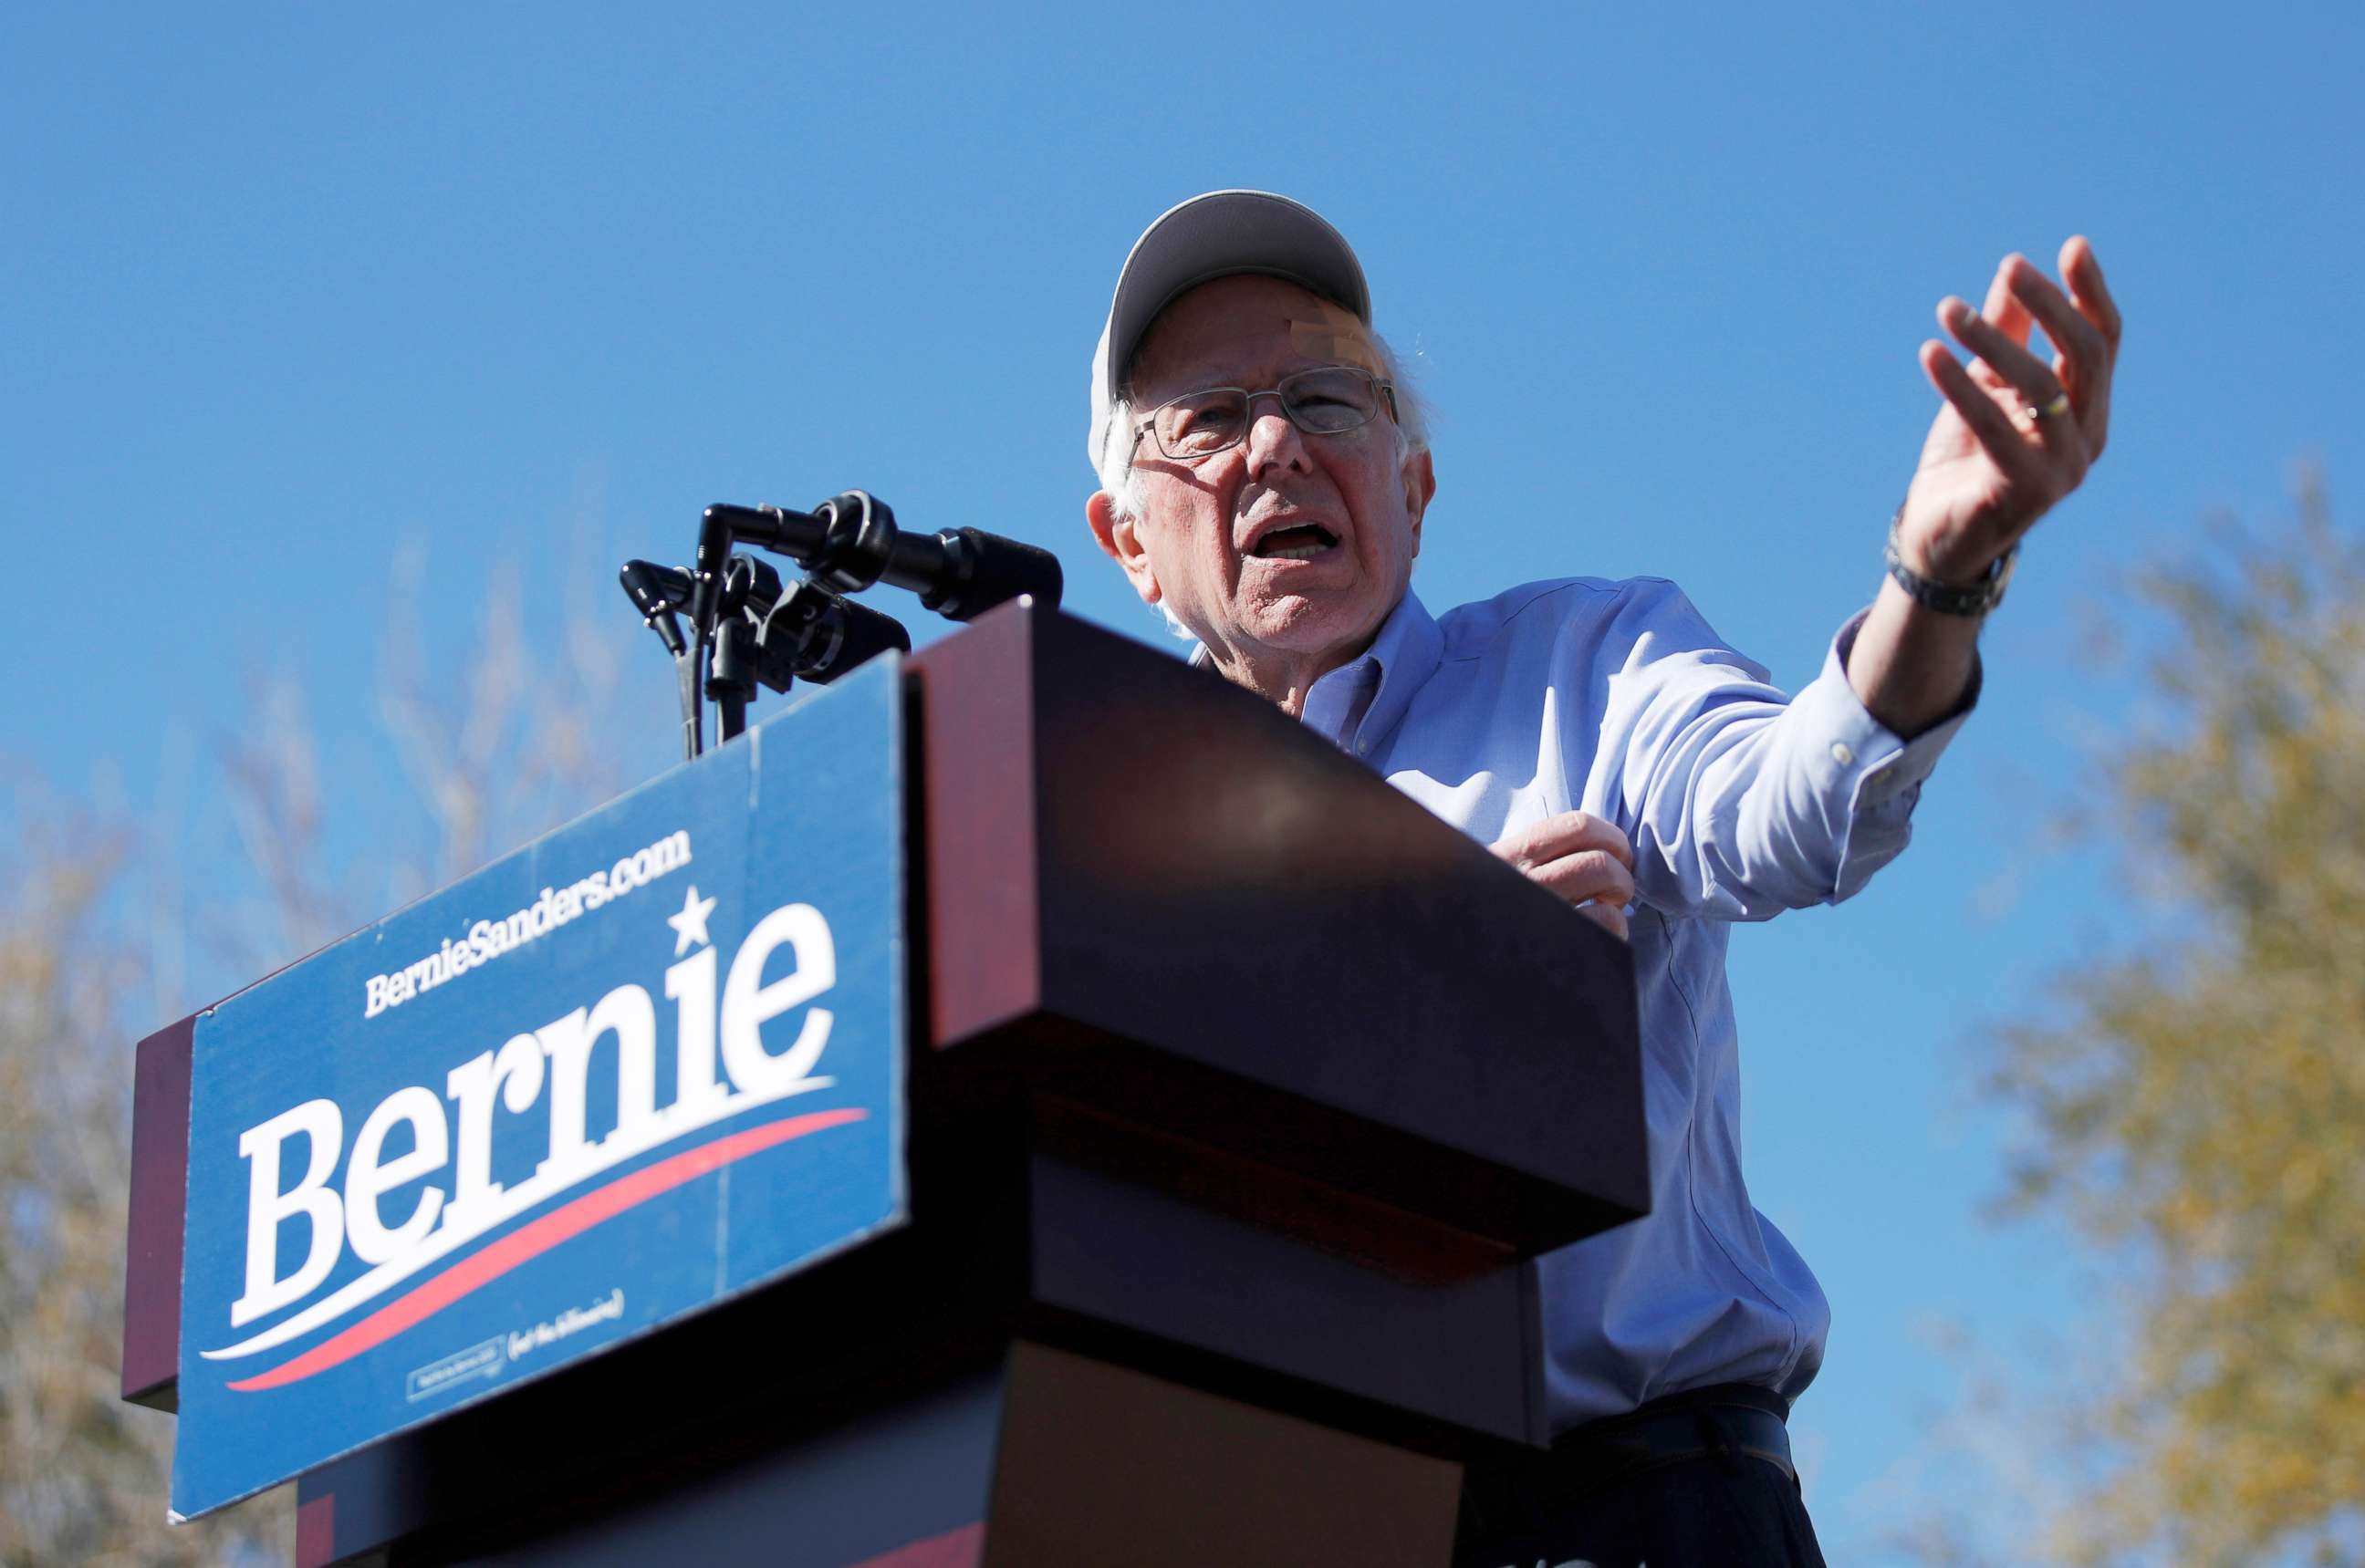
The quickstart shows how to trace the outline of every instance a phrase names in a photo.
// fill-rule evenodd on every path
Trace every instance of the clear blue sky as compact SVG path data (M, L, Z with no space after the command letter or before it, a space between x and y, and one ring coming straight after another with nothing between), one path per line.
M46 777L58 795L151 808L174 757L234 729L254 668L300 668L327 735L331 842L356 857L410 819L374 718L386 587L401 549L424 551L431 628L458 637L490 560L600 593L622 555L685 556L700 506L874 489L914 526L982 525L1059 550L1076 613L1159 637L1083 532L1085 373L1118 262L1150 217L1197 190L1244 184L1297 195L1338 222L1365 259L1379 318L1435 405L1439 487L1417 583L1434 608L1541 576L1657 574L1679 579L1726 635L1798 683L1877 580L1879 541L1933 406L1912 358L1943 294L1978 295L2000 255L2091 234L2129 321L2112 451L2089 485L2035 535L1988 644L1988 695L1924 797L1916 847L1855 902L1744 933L1735 945L1754 1193L1818 1270L1836 1309L1829 1363L1797 1423L1833 1561L1885 1562L1874 1541L1929 1483L1900 1463L1957 1380L1916 1330L1951 1317L2001 1347L2084 1320L2092 1294L2055 1232L1983 1228L1977 1211L1999 1184L1999 1127L1970 1093L1980 1036L2059 969L2121 938L2126 919L2093 856L2046 849L2039 829L2119 716L2125 687L2093 673L2081 630L2123 564L2189 533L2209 508L2277 512L2293 459L2317 458L2352 515L2365 474L2357 386L2364 11L2322 6L1836 7L1115 7L979 12L679 5L648 15L573 6L16 6L0 33L0 513L20 621L5 651L6 766ZM640 683L608 739L637 774L667 761L669 698L654 642L630 629Z

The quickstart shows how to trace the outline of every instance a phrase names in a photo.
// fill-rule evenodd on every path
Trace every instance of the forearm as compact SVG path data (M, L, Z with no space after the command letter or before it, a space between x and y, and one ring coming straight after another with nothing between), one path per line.
M1945 719L1961 704L1976 667L1976 643L1982 618L1945 614L1919 605L1892 578L1883 577L1877 598L1862 624L1848 655L1846 671L1850 686L1871 716L1901 739L1911 739Z

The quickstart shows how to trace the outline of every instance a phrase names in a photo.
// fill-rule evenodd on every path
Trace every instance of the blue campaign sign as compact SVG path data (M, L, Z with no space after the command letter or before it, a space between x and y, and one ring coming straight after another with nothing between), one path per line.
M719 748L216 1007L195 1025L174 1514L195 1518L355 1449L669 1323L851 1245L904 1219L900 691L896 661L882 657Z

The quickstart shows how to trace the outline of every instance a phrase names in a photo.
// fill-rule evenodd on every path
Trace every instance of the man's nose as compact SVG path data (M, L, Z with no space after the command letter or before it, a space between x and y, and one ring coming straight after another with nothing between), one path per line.
M1310 464L1301 433L1288 417L1277 392L1268 390L1251 394L1249 402L1249 425L1245 442L1249 478L1255 479L1272 468L1301 472L1309 471ZM1260 401L1270 399L1269 403L1260 414Z

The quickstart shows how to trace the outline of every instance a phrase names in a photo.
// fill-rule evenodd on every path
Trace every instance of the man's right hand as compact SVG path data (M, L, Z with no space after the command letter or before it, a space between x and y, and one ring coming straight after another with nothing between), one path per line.
M1556 894L1578 907L1579 912L1622 939L1629 936L1624 907L1633 901L1632 852L1628 837L1615 824L1585 812L1565 812L1517 829L1491 846L1493 852Z

